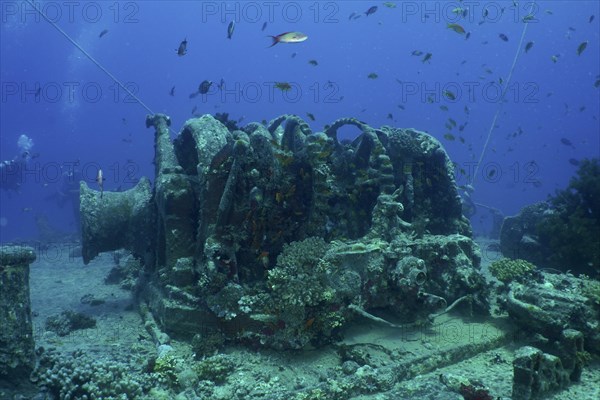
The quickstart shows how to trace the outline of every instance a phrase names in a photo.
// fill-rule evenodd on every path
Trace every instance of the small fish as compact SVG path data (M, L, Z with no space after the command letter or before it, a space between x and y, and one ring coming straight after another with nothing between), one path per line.
M262 26L261 31L264 31L265 30L267 26L267 22L264 22Z
M453 9L452 8L451 12L457 15L462 15L463 11L464 11L463 8L459 7L457 7Z
M218 83L217 87L221 92L224 88L225 83L224 78L221 78L219 84Z
M443 105L442 104L439 108L443 111L448 111L449 109L447 106Z
M308 61L309 64L315 66L319 65L318 64L317 60L312 59Z
M398 105L398 108L402 109L400 110L405 110L405 106L403 105Z
M527 43L525 47L525 53L526 53L533 47L534 43L535 42L531 41Z
M287 91L288 91L291 89L291 85L287 82L276 82L274 86L275 88L279 89L284 92Z
M465 104L464 109L465 114L469 115L470 114L470 110L468 106L467 107Z
M467 32L466 37L465 35L465 40L468 40L470 38L471 34L471 32Z
M295 58L297 54L298 53L294 52L291 54L291 58Z
M552 59L553 63L556 63L558 60L560 56L560 54L556 54L551 56L551 61Z
M563 145L571 147L574 149L575 149L574 145L572 143L569 139L565 138L561 138L560 140Z
M33 208L27 207L23 208L22 207L22 212L29 212L33 211Z
M454 127L458 126L457 125L456 121L451 118L448 118L448 122Z
M378 77L379 76L375 73L371 73L366 77L369 79L377 79Z
M312 113L308 112L306 114L309 118L311 121L315 121L315 117Z
M593 15L591 15L588 20L588 23L590 23L594 20L595 16Z
M180 44L177 50L176 51L179 57L180 56L185 56L183 55L187 54L187 39L185 38Z
M425 55L422 60L423 63L428 62L429 62L429 61L432 57L432 53L429 53L425 54Z
M580 161L576 159L572 158L571 158L568 160L570 164L574 166L578 166L580 165Z
M99 169L97 174L96 181L100 189L100 197L102 200L103 196L103 187L105 179L103 177L102 169Z
M99 35L99 38L101 38L108 33L108 29L105 29L101 31Z
M195 105L191 111L192 116L193 115L195 114L197 110L197 106Z
M444 90L443 93L443 95L447 98L452 101L456 100L456 96L453 92L448 90Z
M393 120L393 117L392 113L388 113L387 116L388 119Z
M392 2L385 2L382 4L386 7L391 8L393 8L391 9L396 8L396 4Z
M486 7L483 12L483 17L484 19L487 18L488 14L489 16L489 11Z
M545 13L549 15L553 15L553 11L549 9L547 9L546 8Z
M578 56L582 54L583 51L587 48L588 42L589 41L584 41L578 46L577 51Z
M232 20L229 24L227 30L227 38L230 39L232 38L235 28L235 22Z
M308 36L300 32L287 32L274 36L270 36L274 42L268 47L272 47L279 43L298 43L303 42L308 39Z
M450 29L459 34L465 34L466 31L465 30L461 25L454 23L449 23L448 25L447 23L447 28Z
M411 55L416 56L420 56L424 54L422 51L418 50L413 50L415 51L412 51Z
M443 135L444 138L449 141L453 141L455 140L455 136L449 133L447 133Z
M348 19L351 20L356 16L356 12L352 12L349 16Z
M501 33L498 35L500 39L506 42L508 41L508 37L505 34Z
M534 21L535 18L533 14L528 14L522 18L522 20L525 24L526 23Z
M488 178L491 178L495 176L496 174L496 169L491 169L487 175Z
M173 86L169 92L170 96L174 96L175 94L175 86Z
M198 93L200 94L204 94L208 93L213 82L208 80L204 80L199 86Z
M376 12L378 8L377 6L372 6L365 12L366 16L368 16L374 14Z
M597 79L594 84L595 89L596 88L600 88L600 79Z

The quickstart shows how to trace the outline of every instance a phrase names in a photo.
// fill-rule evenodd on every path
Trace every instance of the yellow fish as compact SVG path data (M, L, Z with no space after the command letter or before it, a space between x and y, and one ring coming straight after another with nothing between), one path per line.
M307 40L308 36L300 32L286 32L275 36L270 36L273 40L271 47L279 43L299 43Z
M447 23L447 28L452 30L460 34L465 34L466 31L465 30L461 25L454 23L449 23L448 25Z

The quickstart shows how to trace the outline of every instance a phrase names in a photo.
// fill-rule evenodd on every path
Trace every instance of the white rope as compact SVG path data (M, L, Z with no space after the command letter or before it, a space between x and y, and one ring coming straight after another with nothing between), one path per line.
M508 90L513 73L520 54L529 22L525 21L515 56L503 89L500 98L500 104L494 116L483 148L478 161L475 167L474 173L471 182L471 186L474 188L477 175L488 146L499 115L503 108L505 96ZM529 14L531 14L535 5L535 0L530 3Z
M78 49L91 61L106 74L117 84L129 95L133 98L151 114L154 115L155 113L140 99L123 84L111 73L96 60L61 28L44 14L31 0L26 0L26 2L32 6L41 16L57 30Z

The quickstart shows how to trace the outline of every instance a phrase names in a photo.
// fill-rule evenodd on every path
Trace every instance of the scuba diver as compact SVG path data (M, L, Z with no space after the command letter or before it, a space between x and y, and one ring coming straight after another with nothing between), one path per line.
M20 158L16 158L11 160L0 161L0 189L5 190L8 192L13 191L18 193L22 182L22 171L27 162Z
M18 139L17 144L20 151L20 154L11 160L0 161L0 189L8 191L13 191L18 192L23 180L23 173L27 166L28 161L38 156L38 154L31 154L31 150L34 144L33 140L23 133Z

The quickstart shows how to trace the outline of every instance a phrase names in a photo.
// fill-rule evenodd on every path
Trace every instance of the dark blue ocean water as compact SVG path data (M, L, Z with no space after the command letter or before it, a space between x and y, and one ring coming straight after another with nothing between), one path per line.
M511 214L567 185L581 157L599 157L599 88L594 86L600 75L599 36L599 1L466 1L462 2L396 1L393 9L380 2L336 1L193 2L189 1L73 2L53 1L35 2L56 26L42 19L27 1L1 1L1 71L0 160L20 159L21 168L9 171L17 176L19 190L0 190L0 242L35 239L38 235L35 219L46 216L51 225L66 232L75 232L76 226L63 181L67 173L75 171L74 188L80 177L93 187L98 168L104 171L106 190L128 189L142 176L153 177L153 130L145 128L145 116L149 113L57 30L58 26L156 113L169 114L175 134L192 114L228 112L233 119L243 118L242 124L288 113L303 116L316 131L338 118L352 116L375 126L411 127L428 132L443 142L452 160L467 173L474 171L496 112L498 117L476 178L473 200ZM297 30L308 35L306 42L272 46L269 36ZM204 79L216 82L206 96L189 97ZM17 143L23 133L34 142L25 160ZM187 54L179 57L175 51L184 38L188 41ZM291 90L284 93L274 87L274 82L290 82ZM474 217L473 224L484 230L485 216L480 212ZM450 22L461 25L467 33L460 34L446 27ZM235 20L233 39L227 39L227 26ZM519 46L527 14L530 18L523 43ZM469 182L460 171L457 176L459 186ZM500 92L507 86L504 104L499 104ZM358 132L347 128L342 134L350 138ZM578 46L587 40L587 48L578 56ZM379 6L375 13L365 16L370 6ZM508 78L517 52L518 56L510 82ZM1 184L6 189L9 177L4 173ZM535 42L527 53L523 50L527 42ZM454 142L443 138L448 132L455 136ZM224 92L215 88L223 77ZM447 129L450 117L458 126ZM426 53L431 53L430 62L422 62ZM313 113L317 120L310 121L306 113ZM454 101L443 94L452 91ZM361 17L349 20L352 12Z

